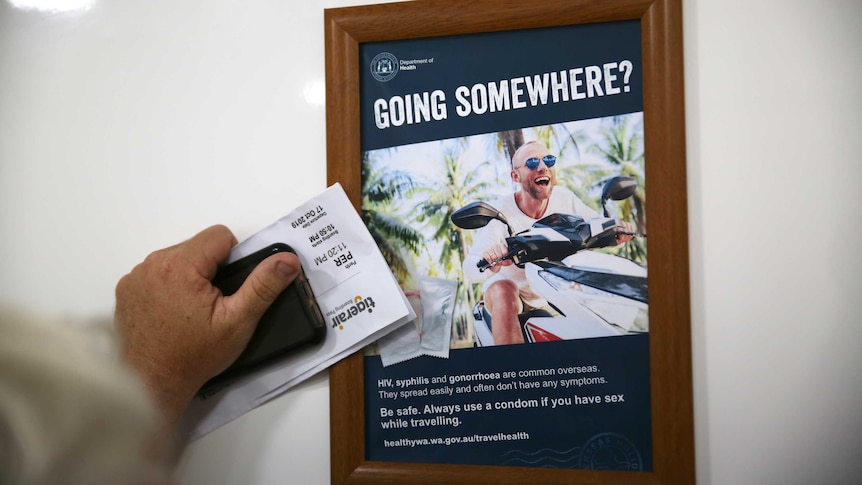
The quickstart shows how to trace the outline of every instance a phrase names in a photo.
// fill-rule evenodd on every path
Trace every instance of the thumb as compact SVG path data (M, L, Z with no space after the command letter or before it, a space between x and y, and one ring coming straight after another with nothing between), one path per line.
M249 320L256 324L273 302L289 284L293 282L300 270L300 262L296 255L292 253L285 252L272 255L263 260L253 271L238 290L225 300L231 312L238 320Z

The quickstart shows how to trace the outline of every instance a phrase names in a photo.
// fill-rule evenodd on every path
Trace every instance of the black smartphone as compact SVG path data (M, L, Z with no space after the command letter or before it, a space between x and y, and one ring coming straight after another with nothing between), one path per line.
M275 300L261 318L246 348L234 363L227 369L207 382L198 393L202 395L209 395L233 380L253 370L273 362L295 350L319 343L324 339L327 330L325 322L304 272L301 269L296 278ZM283 243L276 243L218 269L213 283L226 297L236 292L258 264L271 255L281 252L294 252L291 247Z

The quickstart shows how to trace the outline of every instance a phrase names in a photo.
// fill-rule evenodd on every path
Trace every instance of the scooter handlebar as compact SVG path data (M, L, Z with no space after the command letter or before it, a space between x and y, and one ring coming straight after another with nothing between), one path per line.
M646 233L623 231L617 226L610 228L586 241L582 248L587 249L606 247L612 247L619 244L617 237L621 235L625 235L637 237L646 237ZM518 246L512 247L513 242L509 241L510 248L506 254L490 262L483 258L478 261L476 265L481 273L506 260L512 260L520 265L519 260L523 261L514 257L519 254ZM520 258L525 257L522 254Z
M512 259L516 252L511 250L496 260L489 262L483 258L477 262L477 268L482 272L508 259Z
M615 226L607 229L601 233L593 236L586 241L583 248L590 249L617 246L620 242L618 238L619 236L646 237L645 233L634 232L622 230L619 226Z

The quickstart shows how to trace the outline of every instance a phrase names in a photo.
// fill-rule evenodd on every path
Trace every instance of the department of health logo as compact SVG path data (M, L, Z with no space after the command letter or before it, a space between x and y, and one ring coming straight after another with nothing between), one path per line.
M377 81L386 82L394 78L398 72L399 68L398 59L390 53L386 52L379 53L372 60L370 67L372 75Z

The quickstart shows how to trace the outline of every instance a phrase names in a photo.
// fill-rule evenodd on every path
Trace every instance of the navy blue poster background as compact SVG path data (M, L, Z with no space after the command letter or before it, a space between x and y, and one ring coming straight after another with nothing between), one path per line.
M378 356L365 358L366 434L367 460L465 464L479 464L644 471L652 469L649 378L647 334L621 337L452 350L448 360L424 356L383 369Z
M638 20L509 32L476 34L435 39L420 39L360 45L361 143L363 151L488 132L642 111L640 25ZM446 119L410 123L406 119L401 125L378 128L374 108L375 101L428 93L440 90L445 97ZM508 84L510 97L513 84L523 92L520 97L528 106L477 113L471 107L469 115L460 116L456 108L463 105L456 98L456 88L463 86L471 90L475 85ZM531 105L526 85L515 80L546 74L560 76L562 72L568 78L569 100L553 102L550 95L545 103ZM572 92L571 71L593 67L602 68L601 93L588 89L585 71L576 73L575 81L585 83ZM394 60L398 70L390 80L380 82L372 75L369 69L376 57L378 61ZM610 84L611 89L620 89L620 94L607 94L604 66L608 65L607 73L616 78ZM631 71L620 70L623 60L631 63ZM477 97L471 92L467 100L471 102ZM627 84L625 72L629 72Z
M650 415L649 335L644 333L623 336L504 346L451 349L448 359L423 356L383 368L379 355L366 355L364 377L366 458L370 460L452 464L473 464L643 471L652 471L652 433ZM519 31L360 44L360 125L362 152L515 129L643 112L641 27L638 20Z

